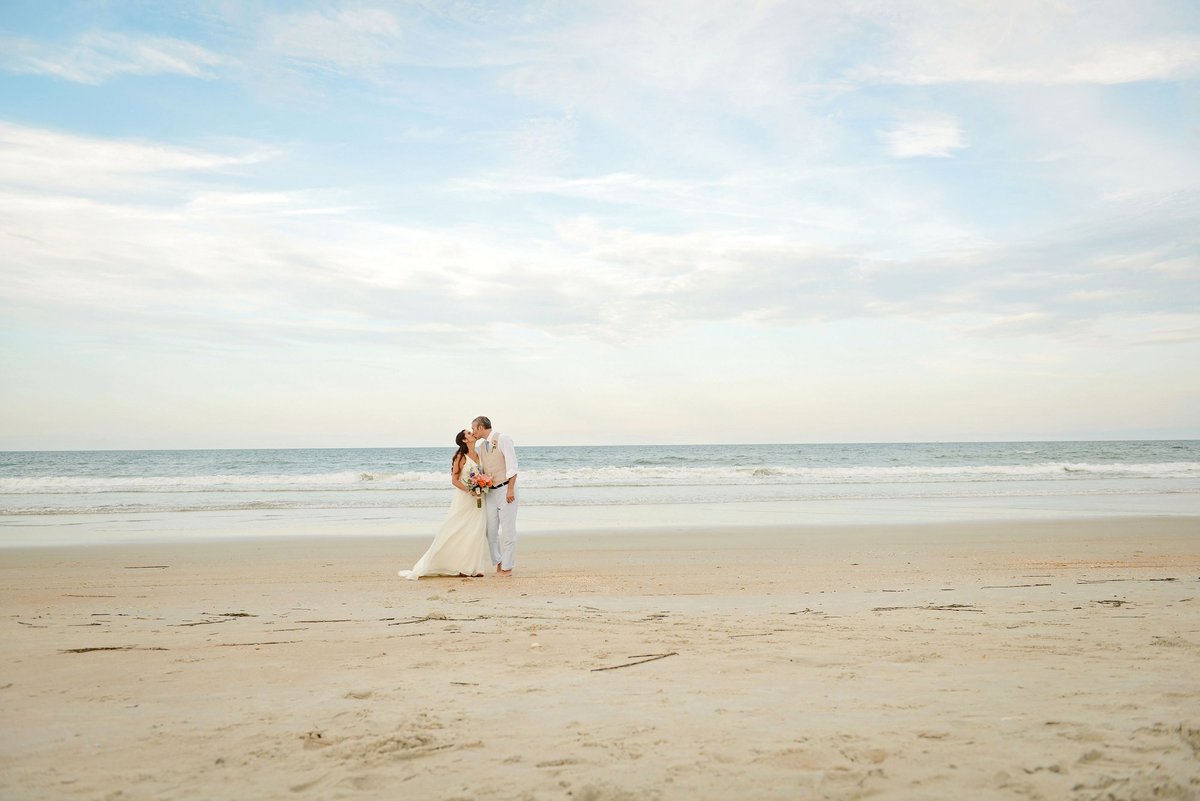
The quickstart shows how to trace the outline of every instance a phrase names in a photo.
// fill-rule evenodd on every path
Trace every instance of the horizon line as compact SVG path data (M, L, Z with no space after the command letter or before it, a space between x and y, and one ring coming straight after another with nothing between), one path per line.
M1024 438L1004 439L869 440L840 440L800 442L709 442L665 443L578 443L551 445L539 444L521 444L520 448L559 448L686 447L756 447L765 446L798 447L837 445L922 445L1052 443L1146 442L1151 443L1182 442L1200 442L1200 436L1186 437L1148 437L1028 439ZM297 451L438 449L453 448L453 443L427 445L316 446L197 447L89 448L0 449L0 453L104 453L242 451Z

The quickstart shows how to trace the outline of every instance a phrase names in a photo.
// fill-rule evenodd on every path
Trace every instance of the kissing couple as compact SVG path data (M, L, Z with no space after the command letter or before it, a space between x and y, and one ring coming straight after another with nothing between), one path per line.
M514 566L517 536L516 521L518 506L517 483L518 464L512 437L493 430L489 417L480 416L454 437L457 449L452 459L450 478L455 490L449 510L429 548L411 569L398 571L400 576L412 580L425 576L446 576L481 577L493 564L497 575L510 577Z

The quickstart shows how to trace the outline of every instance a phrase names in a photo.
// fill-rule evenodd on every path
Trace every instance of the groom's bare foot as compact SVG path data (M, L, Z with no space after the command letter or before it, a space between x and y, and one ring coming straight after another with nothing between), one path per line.
M501 576L511 576L513 571L510 569L506 570L498 569L497 574Z
M502 572L500 563L496 563L496 573L499 574Z

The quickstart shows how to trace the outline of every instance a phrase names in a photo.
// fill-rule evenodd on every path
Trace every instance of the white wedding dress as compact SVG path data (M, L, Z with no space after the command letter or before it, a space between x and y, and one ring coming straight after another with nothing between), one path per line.
M477 506L475 496L454 487L450 508L431 545L411 570L402 570L397 574L406 579L415 580L423 576L449 575L454 576L461 574L472 576L485 573L490 566L490 553L486 536L486 521L485 510ZM469 463L464 466L464 475L473 465Z

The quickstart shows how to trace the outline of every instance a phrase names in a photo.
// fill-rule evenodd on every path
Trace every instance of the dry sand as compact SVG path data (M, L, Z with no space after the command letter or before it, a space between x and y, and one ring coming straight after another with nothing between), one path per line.
M1194 517L949 525L601 533L523 538L515 578L401 580L394 575L424 551L423 539L304 539L0 551L4 618L0 797L7 799L614 799L1189 799L1200 798L1200 520Z

